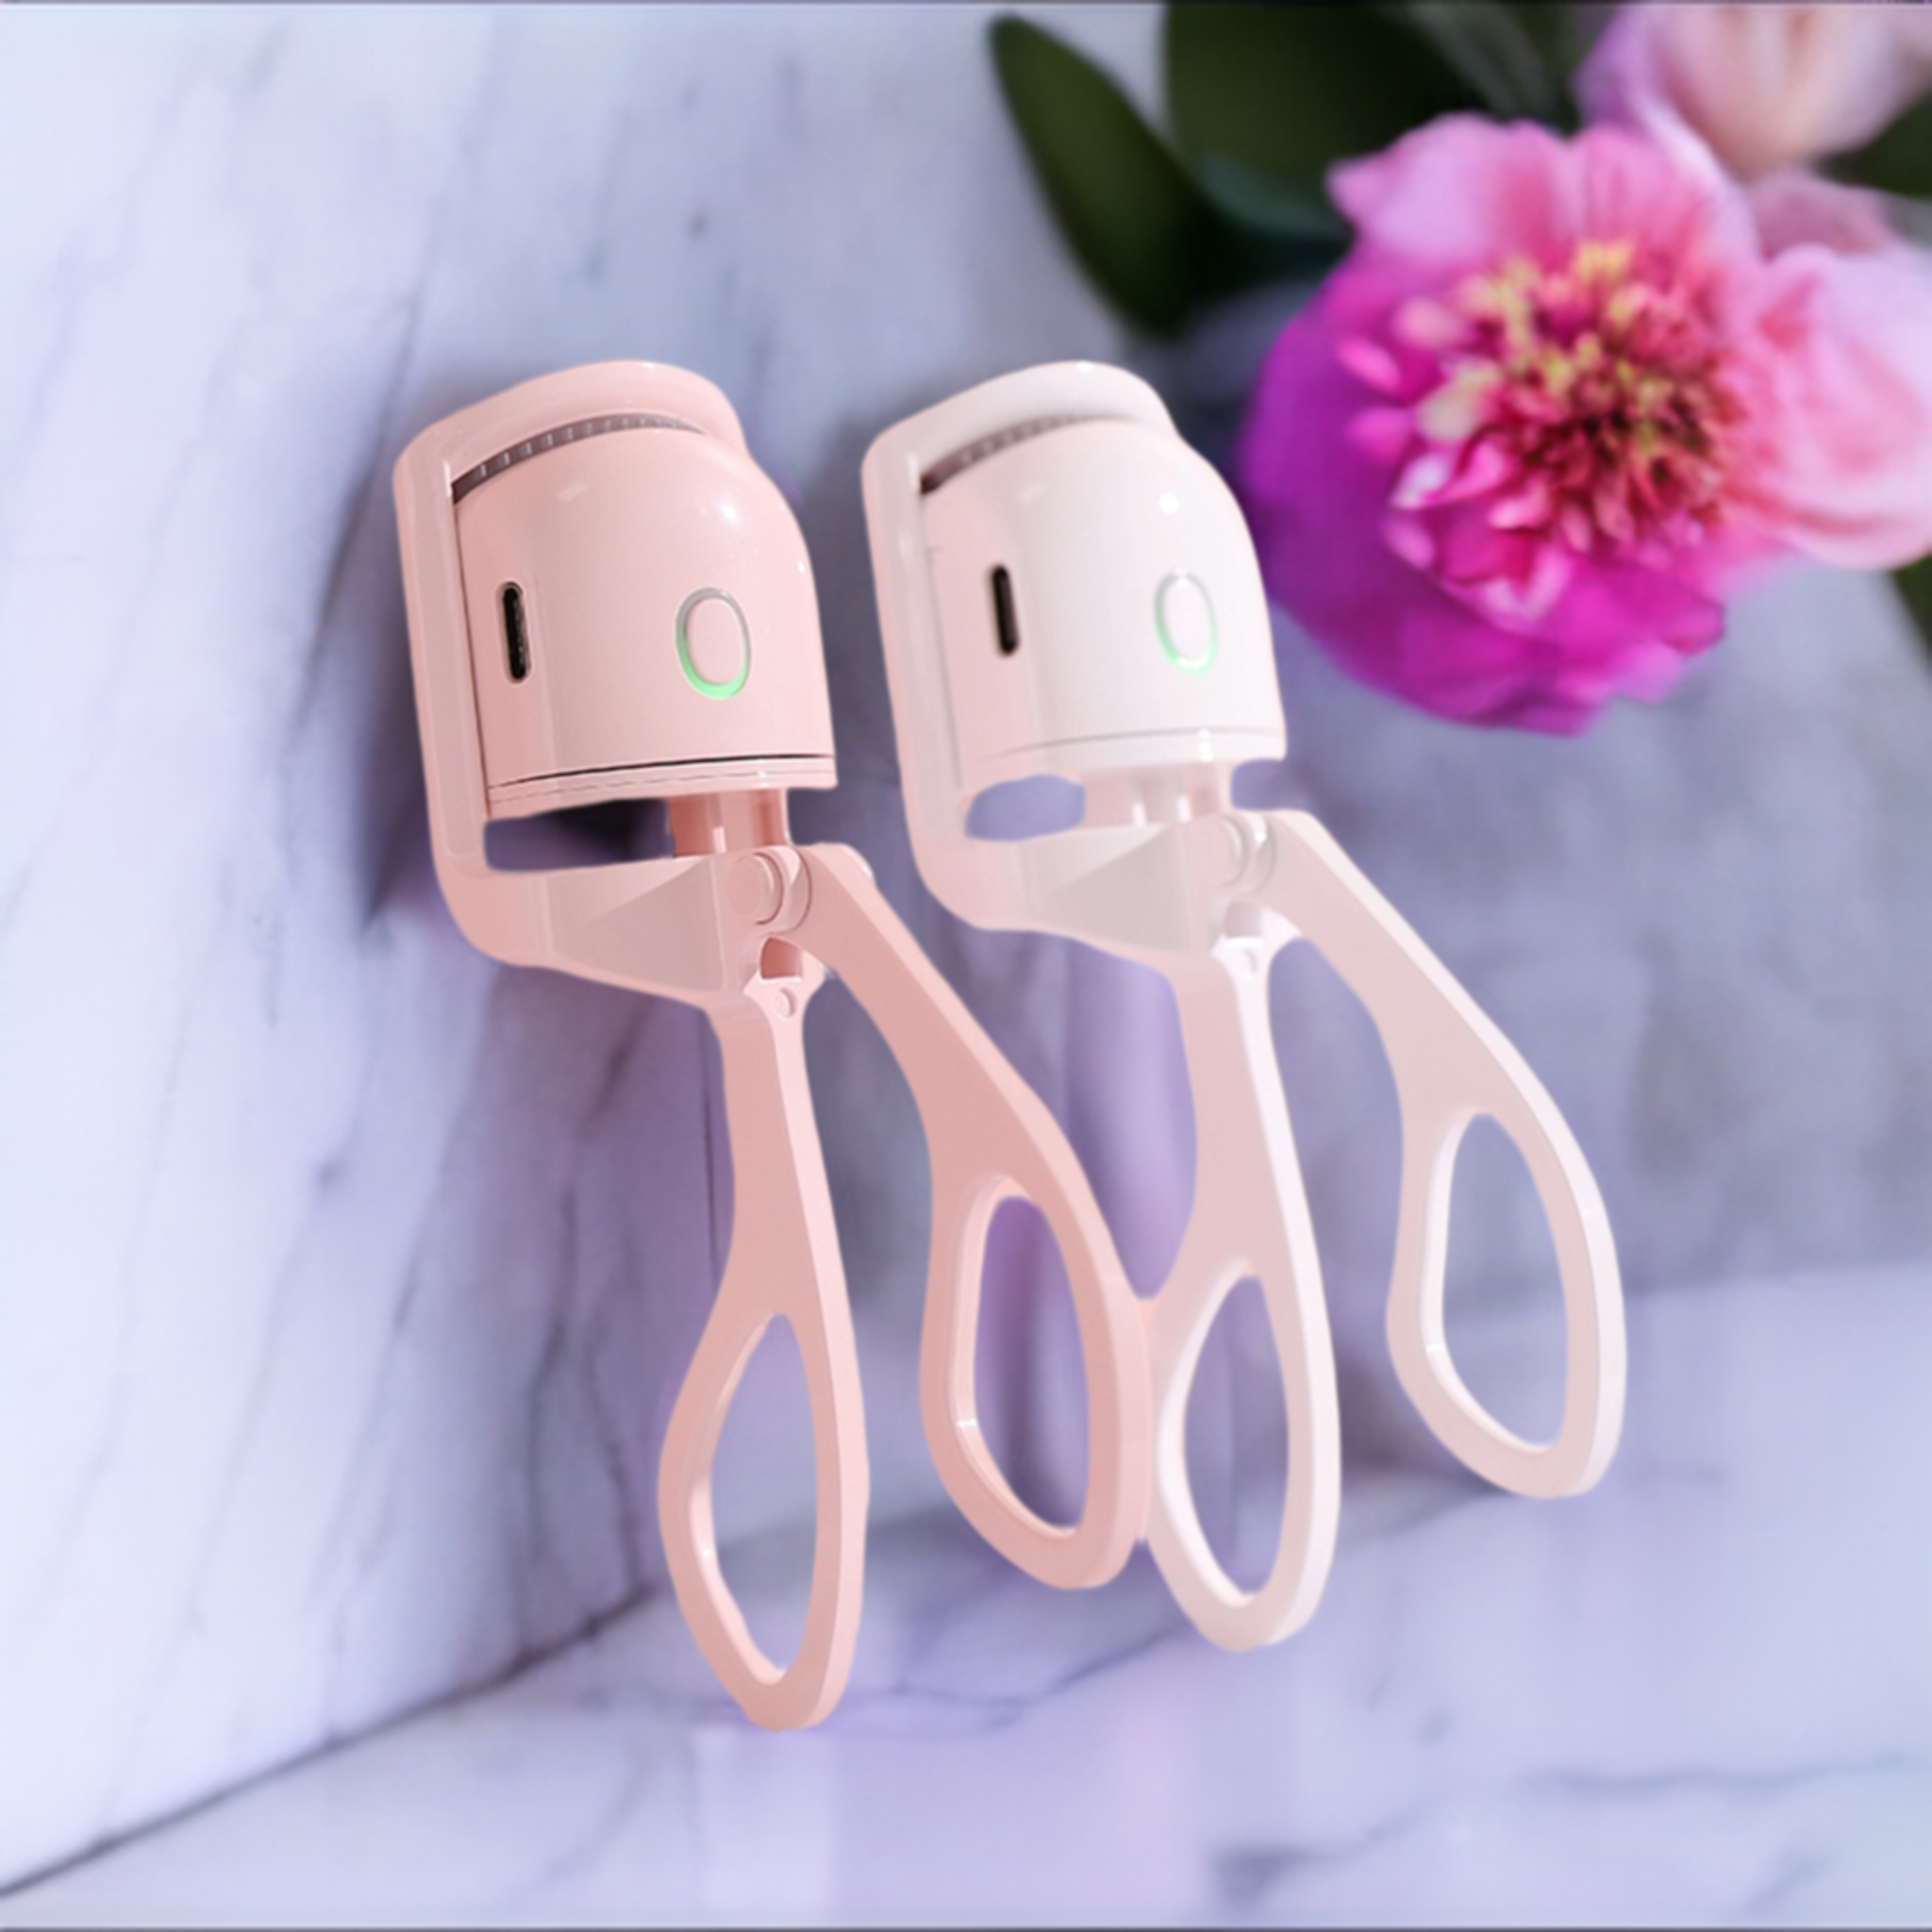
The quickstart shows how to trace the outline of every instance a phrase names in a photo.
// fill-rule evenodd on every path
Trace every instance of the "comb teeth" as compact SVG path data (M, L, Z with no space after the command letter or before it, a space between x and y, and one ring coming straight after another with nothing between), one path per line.
M696 425L680 418L657 413L626 413L587 419L568 424L498 452L455 480L451 489L452 501L458 502L483 483L531 458L567 444L615 432L638 429L668 429L701 434Z
M1012 445L1073 424L1104 419L1074 412L1035 418L1008 426L978 440L940 459L921 475L921 495L929 494L964 471Z

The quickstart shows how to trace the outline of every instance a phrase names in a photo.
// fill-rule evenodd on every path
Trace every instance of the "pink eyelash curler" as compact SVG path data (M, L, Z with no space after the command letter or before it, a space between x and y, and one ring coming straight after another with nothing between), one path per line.
M720 1044L735 1178L734 1225L723 1280L666 1434L658 1482L660 1525L677 1601L706 1658L749 1716L772 1729L808 1724L829 1713L846 1682L859 1622L868 1473L854 1333L803 1059L803 1009L830 966L867 1008L908 1077L926 1134L935 1205L920 1379L927 1441L945 1486L975 1529L1019 1567L1061 1588L1106 1582L1133 1548L1150 1474L1144 1344L1132 1295L1079 1166L1041 1102L1011 1072L880 896L861 858L847 848L791 843L785 788L837 780L810 565L794 518L748 452L731 407L708 382L663 365L610 362L526 383L435 424L403 453L394 478L435 865L458 924L487 954L691 1002L708 1014ZM980 1441L973 1371L983 1247L994 1208L1015 1193L1039 1206L1065 1259L1090 1383L1089 1489L1077 1524L1050 1525L1019 1502ZM751 1351L776 1316L791 1321L808 1385L816 1475L816 1535L805 1629L793 1662L780 1670L755 1643L717 1561L709 1477L723 1421ZM542 872L494 871L485 855L485 823L600 800L666 797L675 857Z
M1263 587L1240 507L1212 468L1182 441L1154 391L1120 370L1083 363L1041 367L983 385L892 427L874 443L864 464L865 500L913 850L935 895L969 922L1064 934L1158 968L1174 988L1191 1076L1197 1141L1195 1202L1170 1279L1145 1305L1157 1438L1147 1539L1174 1595L1207 1636L1234 1650L1282 1639L1313 1613L1332 1557L1341 1484L1337 1395L1319 1264L1272 1044L1267 1004L1268 962L1295 937L1313 942L1363 1001L1379 1029L1402 1103L1403 1174L1387 1331L1399 1380L1432 1430L1467 1465L1501 1487L1541 1497L1587 1490L1614 1453L1625 1387L1622 1305L1612 1237L1593 1178L1561 1116L1519 1055L1311 816L1233 809L1228 782L1236 764L1286 752ZM1555 1237L1567 1325L1566 1411L1554 1441L1532 1444L1489 1416L1458 1376L1444 1337L1443 1288L1453 1163L1466 1126L1479 1115L1496 1120L1523 1152ZM1218 1565L1188 1488L1184 1434L1188 1392L1213 1317L1236 1282L1258 1276L1281 1366L1290 1423L1289 1481L1275 1559L1258 1591L1241 1591ZM968 804L994 784L1051 774L1083 785L1087 813L1077 828L999 844L967 835Z

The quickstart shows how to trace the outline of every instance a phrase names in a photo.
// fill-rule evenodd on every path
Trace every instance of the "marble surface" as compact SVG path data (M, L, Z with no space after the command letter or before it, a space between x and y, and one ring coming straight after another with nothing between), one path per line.
M820 1731L764 1737L735 1719L661 1600L517 1680L292 1772L0 1904L6 1924L869 1923L1924 1924L1932 1907L1932 1673L1921 1636L1932 1566L1932 1270L1923 1267L1660 1293L1634 1311L1635 1398L1621 1460L1592 1497L1537 1507L1442 1475L1370 1473L1350 1482L1336 1577L1312 1625L1290 1644L1243 1657L1220 1653L1182 1627L1144 1560L1104 1591L1057 1596L1017 1574L941 1518L907 1518L873 1537L874 1591L852 1692Z
M974 380L1074 354L1134 360L1211 448L1280 304L1273 295L1159 355L1129 341L1064 260L1001 115L976 8L0 8L0 634L15 699L0 715L0 1884L17 1882L605 1628L607 1637L476 1710L479 1738L530 1707L565 1751L579 1704L644 1708L636 1749L665 1754L671 1837L686 1771L760 1818L821 1743L766 1755L686 1672L652 1519L656 1448L728 1238L728 1169L708 1036L689 1011L481 960L455 934L429 872L387 479L396 452L436 416L532 374L613 355L684 362L723 385L807 529L822 595L843 782L796 811L800 836L848 839L1081 1149L1138 1279L1153 1280L1178 1233L1192 1124L1159 985L1076 948L963 929L924 895L907 855L865 558L857 462L879 427ZM1662 709L1624 709L1574 745L1453 730L1348 686L1285 628L1278 641L1293 754L1245 795L1312 806L1528 1054L1599 1170L1635 1295L1931 1254L1932 685L1883 583L1797 573L1740 604L1730 639ZM940 1688L887 1707L936 1749L989 1697L1010 1727L1062 1676L1120 1688L1119 1737L1214 1684L1192 1751L1339 1695L1303 1645L1234 1668L1172 1642L1146 1576L1074 1608L989 1570L956 1543L920 1440L912 1379L927 1218L911 1103L872 1027L837 988L813 1008L812 1068L864 1360L878 1550L860 1713L877 1711L882 1657L942 1655ZM1328 1273L1353 1481L1419 1512L1403 1546L1481 1566L1480 1522L1586 1521L1469 1500L1389 1386L1377 1329L1395 1173L1388 1078L1359 1009L1292 954L1276 982L1282 1055ZM1810 1818L1802 1766L1905 1762L1889 1724L1924 1705L1905 1649L1809 1593L1818 1624L1791 1669L1821 1713L1844 1671L1892 1671L1818 1749L1742 1730L1721 1789L1686 1799L1747 1838ZM1871 1309L1874 1391L1840 1424L1883 1435L1913 1356L1915 1275L1873 1299L1814 1293L1764 1353L1750 1289L1666 1302L1729 1327L1705 1358L1760 1403L1795 1403L1850 1305ZM1550 1308L1530 1299L1545 1239L1502 1156L1477 1148L1458 1194L1456 1297L1494 1346L1496 1390L1533 1407ZM1077 1392L1054 1310L1018 1297L1004 1322L990 1423L1030 1480L1062 1485ZM732 1417L723 1522L743 1549L784 1552L805 1508L792 1402L778 1362ZM1254 1910L1375 1915L1384 1897L1337 1847L1355 1824L1254 1820L1225 1840ZM1649 1755L1586 1729L1538 1804L1598 1782L1630 1819L1666 1803L1629 1765L1709 1767L1662 1724ZM1720 1484L1689 1544L1624 1491L1634 1591L1707 1541L1729 1563L1757 1507ZM1477 1808L1349 1813L1420 1869L1504 1827ZM1872 1462L1844 1470L1843 1574L1907 1557ZM1157 18L1146 8L1082 8L1060 22L1152 96ZM1294 1789L1382 1790L1374 1737L1338 1707ZM1470 1618L1471 1683L1525 1660L1554 1682L1562 1636ZM772 1912L843 1884L804 1780L794 1874L772 1864ZM1228 1535L1273 1441L1265 1408L1201 1447L1229 1485ZM466 1800L435 1742L454 1713L369 1749L423 1748L422 1828ZM1676 1410L1714 1469L1755 1466L1689 1391ZM605 1790L658 1789L612 1718ZM733 1907L689 1849L690 1910ZM1100 1674L1116 1619L1148 1656ZM1215 1909L1176 1877L1147 1913ZM1675 1596L1643 1627L1664 1656ZM1096 1745L1105 1790L1130 1774ZM1232 1345L1209 1383L1241 1383Z

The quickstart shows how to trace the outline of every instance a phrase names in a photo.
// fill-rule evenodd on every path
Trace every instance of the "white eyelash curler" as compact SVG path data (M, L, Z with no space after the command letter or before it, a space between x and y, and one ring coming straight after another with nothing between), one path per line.
M1195 1202L1173 1272L1146 1313L1155 1419L1155 1474L1146 1534L1170 1588L1203 1633L1232 1650L1280 1640L1313 1613L1332 1557L1340 1492L1339 1410L1319 1263L1273 1049L1267 1005L1268 962L1295 937L1312 941L1363 1001L1379 1030L1402 1104L1403 1174L1387 1333L1400 1381L1435 1435L1467 1465L1501 1487L1541 1497L1587 1490L1607 1467L1620 1430L1625 1374L1621 1295L1612 1237L1595 1183L1561 1116L1519 1055L1308 814L1234 810L1228 782L1237 763L1285 754L1285 732L1259 570L1239 505L1210 466L1182 441L1154 391L1125 372L1079 362L1038 368L985 384L891 428L864 460L865 501L912 848L927 885L957 914L978 924L1060 933L1158 968L1175 991L1192 1083L1197 1147ZM1486 1413L1458 1376L1444 1337L1444 1268L1454 1156L1475 1117L1493 1118L1522 1150L1547 1215L1559 1264L1567 1327L1566 1409L1554 1441L1527 1442ZM1214 1559L1191 1496L1184 1452L1187 1396L1212 1320L1235 1283L1257 1276L1279 1356L1290 1425L1289 1480L1275 1558L1257 1591L1241 1591ZM1078 827L1007 843L968 836L969 802L991 786L1043 774L1079 781L1088 804Z
M721 1050L735 1178L732 1239L715 1305L670 1420L658 1477L660 1526L678 1603L706 1658L749 1716L772 1729L809 1724L830 1712L847 1678L858 1627L869 1481L854 1335L803 1058L803 1010L829 965L871 1013L910 1082L928 1141L934 1223L920 1373L926 1439L944 1484L974 1528L1017 1565L1061 1588L1108 1581L1134 1546L1150 1471L1144 1344L1132 1295L1080 1168L1044 1107L1011 1071L880 896L861 858L847 848L790 842L784 789L837 780L810 566L795 519L749 455L729 403L705 380L662 365L611 362L531 381L434 425L403 453L394 478L435 865L458 924L487 954L691 1002L710 1016ZM1032 1199L1059 1241L1090 1382L1089 1494L1077 1524L1050 1525L1019 1502L980 1441L973 1367L983 1247L994 1208L1014 1193ZM776 1316L791 1321L808 1385L816 1475L817 1534L804 1632L794 1660L781 1670L756 1644L721 1573L709 1479L724 1418L752 1350ZM600 800L667 797L675 857L543 872L499 872L486 858L485 823Z

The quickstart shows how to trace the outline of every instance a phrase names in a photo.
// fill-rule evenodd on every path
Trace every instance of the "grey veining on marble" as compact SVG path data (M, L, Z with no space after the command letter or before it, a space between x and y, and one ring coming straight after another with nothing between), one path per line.
M843 782L796 806L800 836L848 839L1082 1150L1139 1279L1177 1240L1191 1130L1166 996L1145 976L1067 945L970 931L938 911L912 874L899 805L859 508L858 460L884 425L974 380L1056 357L1135 358L1204 422L1225 408L1255 342L1230 331L1158 358L1129 343L1063 258L1001 114L977 9L733 8L0 9L0 652L12 690L0 726L0 1885L558 1646L643 1596L641 1653L674 1642L654 1520L655 1451L728 1239L728 1158L704 1027L688 1010L481 960L442 911L428 863L387 482L395 453L436 416L532 374L608 356L680 361L721 383L800 512L820 583ZM1293 755L1246 795L1310 803L1528 1053L1599 1167L1634 1290L1924 1255L1932 1244L1932 687L1883 584L1815 574L1787 576L1740 605L1732 637L1661 709L1623 709L1575 745L1457 732L1345 685L1297 638L1280 638ZM1390 1094L1366 1022L1317 968L1291 957L1279 979L1282 1056L1324 1252L1357 1469L1435 1494L1442 1464L1391 1390L1377 1330L1394 1182ZM916 1525L941 1502L920 1440L913 1378L927 1213L911 1102L869 1023L833 988L812 1015L813 1074L865 1365L875 1519ZM1456 1287L1513 1398L1549 1349L1527 1292L1543 1233L1478 1148ZM1006 1381L988 1419L1043 1482L1063 1479L1078 1386L1057 1313L1019 1300L991 1341ZM790 1391L774 1374L734 1415L724 1492L727 1530L783 1546L806 1505ZM1224 1349L1206 1371L1226 1424L1201 1447L1228 1495L1274 1438ZM1250 1901L1320 1896L1320 1857L1255 1840L1227 1854ZM1116 8L1061 23L1152 92L1155 16ZM914 1562L884 1566L870 1615L886 1631L937 1615ZM1058 1611L1023 1591L1007 1662L1022 1682ZM716 1712L674 1752L737 1765L751 1748ZM1249 1678L1262 1706L1314 1667L1269 1658ZM964 1610L941 1625L997 1679Z
M549 367L626 354L687 362L721 381L843 574L842 629L855 620L856 452L884 413L1058 345L1106 354L1119 340L1062 264L998 126L978 15L511 11L10 13L0 25L7 232L3 627L12 678L0 855L0 1241L5 1245L0 1733L37 1741L0 1773L0 1874L44 1863L564 1639L661 1578L652 1504L656 1441L715 1278L727 1160L694 1015L483 962L454 933L428 870L387 478L400 444L441 411ZM922 1207L891 1179L844 1212L873 1377L879 1507L933 1499L914 1417L893 1384L916 1324ZM790 1441L763 1440L752 1416L738 1528L798 1507ZM877 1061L831 1001L815 1028L863 1084ZM887 1110L851 1107L856 1151L835 1139L834 1174L849 1176ZM852 776L884 802L891 769L858 752ZM855 262L901 266L864 302Z
M1377 1471L1349 1483L1337 1577L1308 1630L1274 1650L1230 1657L1184 1627L1144 1557L1106 1591L1058 1596L1014 1573L942 1517L907 1518L873 1536L875 1596L848 1699L819 1731L768 1738L738 1722L662 1600L511 1684L257 1787L182 1824L0 1904L0 1922L59 1924L865 1923L1738 1924L1922 1924L1932 1906L1932 1675L1918 1631L1932 1568L1932 1409L1922 1399L1932 1334L1932 1273L1922 1267L1657 1294L1634 1310L1636 1387L1624 1456L1591 1500L1533 1508L1473 1485ZM1790 1379L1804 1364L1808 1394L1794 1428Z

